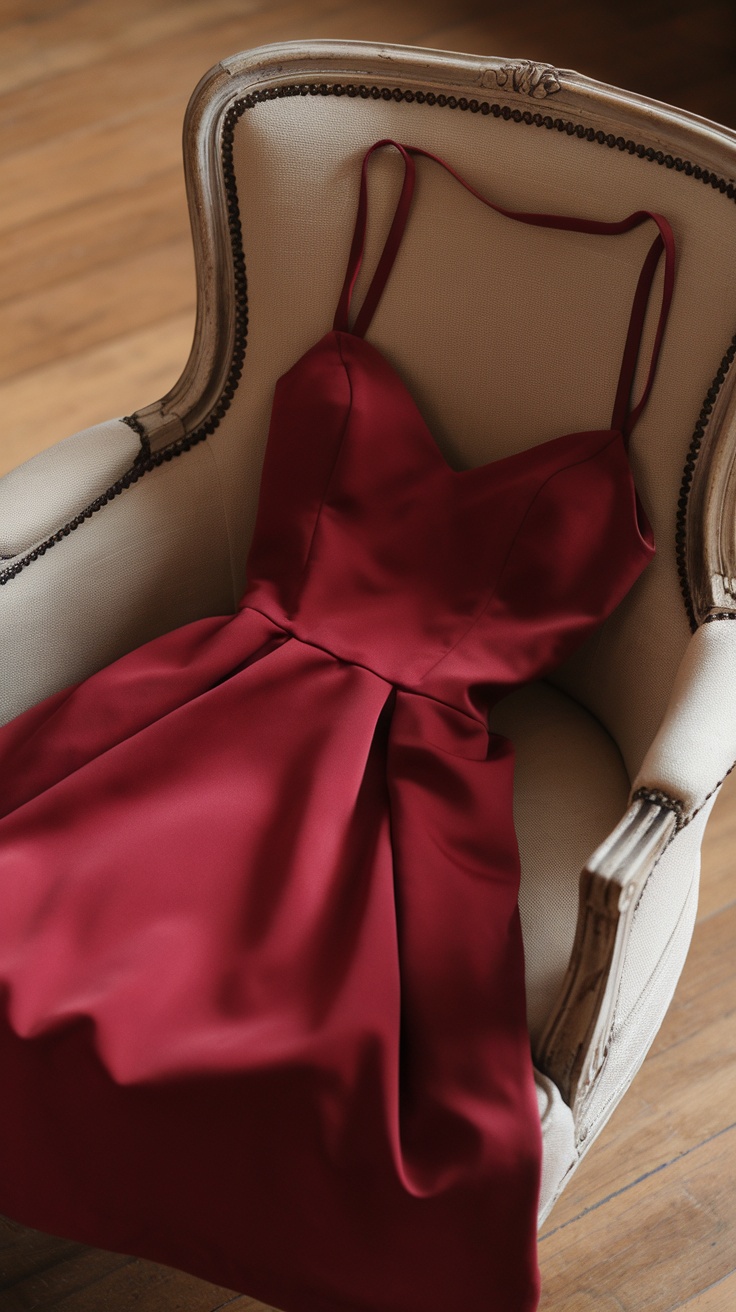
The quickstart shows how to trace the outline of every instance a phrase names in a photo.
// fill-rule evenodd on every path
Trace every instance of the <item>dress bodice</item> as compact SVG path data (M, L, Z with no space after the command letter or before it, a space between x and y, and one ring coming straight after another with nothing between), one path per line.
M349 301L362 254L367 208L364 168L356 233L335 326L277 381L257 518L248 564L249 586L241 604L261 611L295 637L369 669L389 682L483 719L490 700L557 665L614 609L654 554L652 530L636 493L627 454L628 437L648 395L671 293L673 246L668 223L643 211L615 225L512 213L520 221L614 233L653 217L660 230L648 254L636 291L611 428L568 434L473 469L453 470L442 455L406 385L382 354L363 337L393 263L409 212L413 172L412 148L400 147L406 166L405 182L389 237L366 301L352 329L348 328ZM646 306L657 261L665 250L666 274L660 325L644 396L633 410L629 404Z

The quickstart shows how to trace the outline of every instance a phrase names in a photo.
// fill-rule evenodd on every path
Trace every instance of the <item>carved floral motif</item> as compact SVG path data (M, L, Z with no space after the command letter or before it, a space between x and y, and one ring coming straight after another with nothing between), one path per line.
M560 73L551 65L533 62L528 60L521 60L503 66L496 70L496 83L500 89L510 84L513 90L540 99L555 94L561 90Z

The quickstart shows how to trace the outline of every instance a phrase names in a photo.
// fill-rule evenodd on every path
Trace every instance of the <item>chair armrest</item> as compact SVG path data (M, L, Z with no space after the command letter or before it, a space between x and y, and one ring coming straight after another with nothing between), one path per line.
M666 714L633 782L632 797L648 797L670 806L678 813L678 827L689 822L715 792L736 762L736 612L715 612L726 617L703 623L691 638L675 679Z
M579 1110L604 1063L613 1024L630 929L637 904L657 860L678 829L678 817L672 809L645 798L635 800L617 827L592 855L581 875L578 918L571 956L559 998L542 1035L535 1056L536 1065L556 1084L577 1121Z
M140 437L130 426L119 419L112 419L76 433L32 457L0 478L0 558L13 559L62 527L131 467L141 447Z
M537 1046L536 1065L555 1082L577 1120L605 1061L611 1037L629 937L636 908L655 865L670 842L711 800L736 759L736 622L705 622L691 638L677 674L663 721L632 785L631 804L621 822L592 855L581 875L578 920L571 956L560 995Z

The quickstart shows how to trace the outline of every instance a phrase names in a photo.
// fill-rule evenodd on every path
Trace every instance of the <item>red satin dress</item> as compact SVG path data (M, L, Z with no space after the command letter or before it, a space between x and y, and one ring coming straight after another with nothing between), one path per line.
M611 427L562 436L477 468L453 470L440 452L401 376L364 336L396 255L411 204L417 149L381 140L365 156L355 237L335 325L277 382L245 592L236 613L200 619L160 636L24 712L0 730L0 1212L48 1232L167 1263L294 1312L532 1312L539 1300L535 1231L542 1142L526 1022L517 847L512 817L513 746L487 729L487 707L514 687L551 670L612 612L653 556L653 537L633 483L626 443L651 387L672 291L675 246L666 219L643 211L612 223L502 211L520 222L612 236L653 219L659 230L638 279ZM397 146L406 165L403 191L371 288L352 328L347 317L365 240L367 157L381 145ZM644 395L632 410L629 401L647 300L661 252L666 256L662 306Z

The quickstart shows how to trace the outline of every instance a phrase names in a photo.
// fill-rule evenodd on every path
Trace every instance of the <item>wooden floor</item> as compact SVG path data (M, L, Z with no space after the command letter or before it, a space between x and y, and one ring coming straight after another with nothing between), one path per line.
M736 127L736 12L732 4L695 0L623 0L616 4L563 0L505 5L469 0L279 0L0 0L0 414L0 474L78 428L133 410L163 394L180 373L192 338L194 279L180 155L181 122L188 96L202 73L224 55L272 40L321 36L383 40L545 60L663 99ZM736 776L730 777L716 805L705 842L701 904L692 949L671 1010L638 1078L543 1229L540 1246L544 1289L540 1312L726 1312L736 1308L736 1082L733 955L736 936ZM239 1312L262 1305L161 1267L41 1236L0 1222L0 1312L57 1307L74 1312L209 1312L227 1306Z

